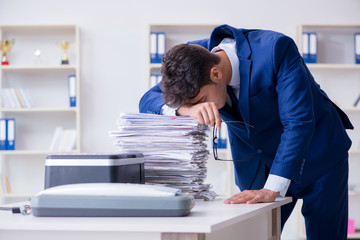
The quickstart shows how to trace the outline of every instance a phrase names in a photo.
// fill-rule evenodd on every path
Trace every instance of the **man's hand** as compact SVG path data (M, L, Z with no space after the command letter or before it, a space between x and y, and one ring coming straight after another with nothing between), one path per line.
M246 203L251 204L255 203L268 202L273 202L276 198L278 196L279 192L275 192L267 189L262 188L264 189L256 190L246 190L234 195L228 199L223 202L226 204L235 204Z
M219 112L214 102L203 102L195 105L186 105L182 106L177 110L177 114L181 116L190 116L190 117L199 121L199 123L214 126L215 123L218 130L220 130L221 126L221 120Z

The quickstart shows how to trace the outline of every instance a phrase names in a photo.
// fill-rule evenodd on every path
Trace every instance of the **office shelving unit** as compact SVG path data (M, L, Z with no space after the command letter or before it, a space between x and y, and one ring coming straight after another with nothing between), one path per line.
M2 118L10 117L16 119L15 150L8 150L0 151L0 173L4 182L3 176L8 176L13 193L0 193L0 202L6 203L26 200L35 193L43 189L44 181L45 158L47 154L54 153L48 150L56 127L60 126L66 129L70 128L76 130L76 147L69 152L79 152L81 147L80 118L80 40L79 27L75 25L51 25L25 26L0 26L0 40L14 40L14 45L8 54L10 65L0 65L0 88L26 88L35 106L31 108L0 108L0 114ZM76 75L76 107L69 107L68 84L68 75ZM68 51L69 65L61 65L63 51L57 43L61 41L71 41ZM33 54L38 49L42 50L40 57Z
M318 37L317 43L318 47L317 56L317 63L307 64L308 67L315 79L321 86L333 101L348 115L356 130L349 130L348 133L352 140L353 144L349 152L349 185L358 189L360 188L360 178L357 173L359 172L360 166L360 107L354 107L353 104L360 94L360 64L355 64L354 33L360 32L360 25L300 25L297 30L297 43L300 52L302 48L302 32L316 32ZM349 198L350 203L349 207L350 219L354 214L359 215L360 207L358 200L360 196L360 192L354 191L350 191ZM299 236L305 236L304 227L300 226ZM360 232L349 236L347 238L360 238Z

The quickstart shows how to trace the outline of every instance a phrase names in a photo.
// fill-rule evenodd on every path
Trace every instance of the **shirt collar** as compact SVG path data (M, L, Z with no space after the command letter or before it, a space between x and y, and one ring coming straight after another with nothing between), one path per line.
M240 80L239 61L236 49L236 43L235 39L231 38L224 38L218 46L214 47L211 51L212 52L216 52L222 50L226 53L230 61L232 69L232 75L231 80L229 84L229 86L237 88L240 86Z

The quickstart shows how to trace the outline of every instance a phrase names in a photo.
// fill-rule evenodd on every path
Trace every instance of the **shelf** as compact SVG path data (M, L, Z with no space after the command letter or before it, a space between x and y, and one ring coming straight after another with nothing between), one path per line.
M43 188L43 177L44 161L47 154L75 153L81 151L81 129L80 98L81 76L80 31L79 26L74 24L70 25L10 25L0 26L0 34L3 39L15 40L14 48L10 52L9 59L10 65L0 65L0 89L23 89L28 90L33 102L37 104L30 108L12 108L14 104L6 104L0 105L0 114L2 118L16 118L15 135L15 150L0 150L0 174L8 176L12 181L16 193L0 195L0 203L20 201L22 199L27 199L34 194L30 193ZM76 75L75 94L71 94L76 96L76 107L69 107L69 75ZM66 41L71 43L67 51L69 64L60 64L64 53L58 41ZM74 143L73 150L65 151L56 151L67 142ZM55 131L58 127L63 129L63 133L55 135ZM41 52L41 57L36 57L35 52L38 48ZM71 140L67 138L67 129L71 135ZM56 136L58 144L51 144ZM17 94L16 98L24 98L22 96ZM12 98L12 102L16 101L12 93ZM50 144L56 146L50 150ZM72 138L76 132L76 139Z
M359 196L360 194L360 192L351 190L349 190L349 196Z
M20 31L18 30L25 31L44 30L76 30L77 25L2 25L4 26L0 26L0 30L3 31Z
M354 233L356 234L350 234L352 235L349 234L347 238L350 239L359 239L360 237L360 231L358 230Z
M151 63L150 65L150 69L160 69L161 67L161 63Z
M311 70L321 69L328 70L332 70L330 69L337 70L360 70L360 64L330 64L324 63L307 63L308 68Z
M43 150L16 150L0 151L0 155L44 155L51 154L68 153L74 153L79 151L76 149L74 150L63 152L55 152Z
M39 66L33 65L34 66L28 65L10 65L8 66L0 66L0 70L7 71L19 71L38 70L76 70L76 67L73 65L60 65L56 66L46 65L37 65Z
M351 150L350 149L349 154L360 154L360 149L358 150Z
M341 108L343 111L348 112L360 112L360 108L356 107L348 107L346 108Z
M66 107L62 108L58 107L59 108L49 107L35 107L33 108L0 108L0 112L77 112L79 109L76 107Z

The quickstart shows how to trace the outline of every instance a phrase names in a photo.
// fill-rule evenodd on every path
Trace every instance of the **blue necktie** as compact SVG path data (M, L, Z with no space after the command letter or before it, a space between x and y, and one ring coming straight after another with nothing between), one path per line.
M227 88L227 93L228 93L232 103L232 110L235 115L239 120L239 121L243 121L243 119L238 105L238 100L234 92L233 91L232 87L228 85Z

